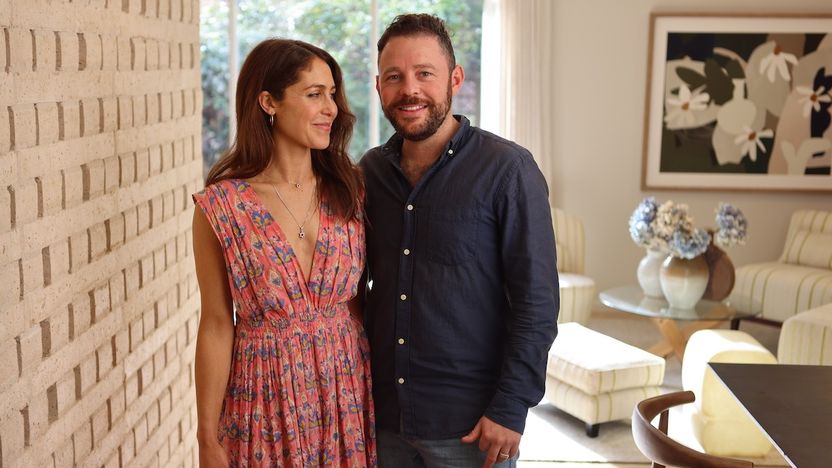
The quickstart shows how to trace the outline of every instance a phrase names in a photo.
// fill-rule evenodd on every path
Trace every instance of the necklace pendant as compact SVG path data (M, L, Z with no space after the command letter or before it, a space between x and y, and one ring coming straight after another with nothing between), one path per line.
M303 227L300 227L298 232L298 236L300 239L304 239L305 237L305 233Z
M301 188L301 184L299 183L295 183L294 186L297 190L302 190Z

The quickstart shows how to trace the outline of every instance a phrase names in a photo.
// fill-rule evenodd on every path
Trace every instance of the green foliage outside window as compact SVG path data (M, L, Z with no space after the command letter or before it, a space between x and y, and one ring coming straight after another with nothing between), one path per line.
M350 146L350 155L357 160L369 147L369 124L372 83L376 68L370 64L371 50L376 44L370 44L371 16L370 0L238 0L237 27L240 63L256 44L268 37L284 37L300 39L322 47L333 55L342 67L347 95L351 109L358 119ZM228 8L226 0L201 0L201 67L203 94L203 155L206 172L228 147L229 123L228 96ZM398 13L425 12L435 14L446 21L451 31L458 63L465 68L466 82L454 101L454 112L465 114L476 124L479 120L479 95L482 0L380 0L378 4L379 14L379 35ZM384 142L394 132L380 112L380 142Z

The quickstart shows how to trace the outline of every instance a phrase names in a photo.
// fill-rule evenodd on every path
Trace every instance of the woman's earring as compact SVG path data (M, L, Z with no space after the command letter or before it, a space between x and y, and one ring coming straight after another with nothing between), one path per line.
M274 114L270 114L269 117L270 126L274 127Z

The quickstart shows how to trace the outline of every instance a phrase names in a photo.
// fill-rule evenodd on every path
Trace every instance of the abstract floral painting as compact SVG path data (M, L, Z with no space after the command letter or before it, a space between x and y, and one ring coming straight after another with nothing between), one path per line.
M768 17L669 15L654 14L651 18L651 45L648 52L649 67L642 184L644 188L745 190L796 190L815 191L832 190L832 16Z

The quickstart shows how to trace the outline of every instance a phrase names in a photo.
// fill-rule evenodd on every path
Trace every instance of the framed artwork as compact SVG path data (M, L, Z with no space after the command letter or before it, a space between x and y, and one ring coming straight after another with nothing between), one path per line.
M809 191L832 191L832 15L763 15L757 16L682 14L651 14L642 175L642 189Z

